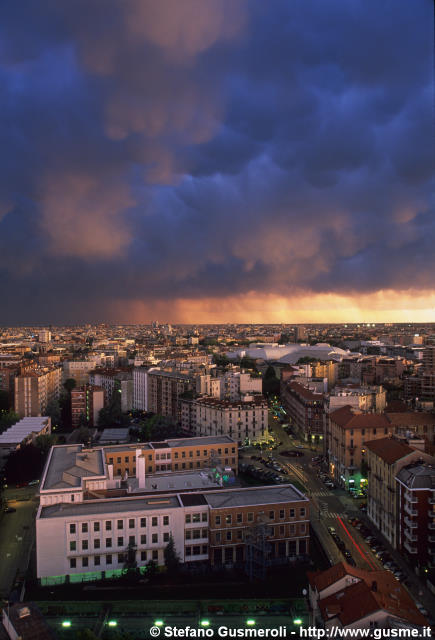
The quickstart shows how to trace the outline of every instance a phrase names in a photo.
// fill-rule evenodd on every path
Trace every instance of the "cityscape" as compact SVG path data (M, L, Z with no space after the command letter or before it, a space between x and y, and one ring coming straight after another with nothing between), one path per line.
M355 639L430 638L435 631L435 159L434 98L435 4L429 0L79 0L67 2L5 0L0 23L0 137L3 151L0 175L0 640L148 640L152 638L285 638Z

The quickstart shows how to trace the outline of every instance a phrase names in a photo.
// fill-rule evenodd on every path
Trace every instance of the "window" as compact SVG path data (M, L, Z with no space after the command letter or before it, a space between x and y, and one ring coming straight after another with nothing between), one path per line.
M88 557L83 557L82 560L82 567L87 568L89 564Z
M120 464L121 462L121 457L117 457L117 463Z
M101 543L100 539L95 539L94 542L94 547L95 549L99 549L101 544Z
M106 531L111 531L112 529L112 525L111 521L106 521L105 526Z
M70 541L70 551L76 551L76 542L74 541Z
M110 457L109 460L109 464L113 464L113 457Z
M225 519L226 523L227 524L231 524L232 522L232 517L231 515L227 515Z
M300 517L305 517L306 510L304 509L306 508L301 508L300 511Z
M196 450L196 456L199 457L200 455L200 450Z
M220 543L221 541L221 533L219 532L218 531L215 535L215 537L216 543Z
M185 518L185 522L187 523L191 523L191 516L190 514L186 514Z
M141 518L140 522L140 526L141 528L145 528L146 526L146 518L142 517L144 518Z
M99 532L100 530L100 523L98 522L94 522L94 532Z
M142 563L143 562L147 560L147 552L145 551L141 551L141 555L140 555Z
M306 530L306 526L305 524L301 524L300 527L300 532L301 534L305 534Z
M107 565L112 564L112 556L113 555L109 554L107 555L106 556L106 563Z
M88 523L82 523L82 533L87 533L88 531Z
M192 554L195 555L200 555L201 551L200 550L200 546L194 546L192 549Z
M82 550L88 550L88 542L87 540L83 540L82 543Z
M227 541L231 541L232 539L232 531L227 531L226 534L226 539Z
M208 535L208 530L206 529L202 529L201 532L201 536L202 538L206 538Z
M169 526L169 516L164 516L163 519L163 525L165 526Z
M124 538L121 536L117 538L117 544L118 548L119 546L123 546L124 544Z
M153 469L153 468L152 466L148 466L148 472L151 473L152 473Z
M295 525L293 524L291 524L289 528L290 534L291 535L295 535Z
M279 532L281 536L284 536L285 532L285 528L282 524L279 528Z
M282 510L279 510L279 517L280 519L284 519L285 517L285 513L284 509L280 509Z
M69 530L70 534L75 534L76 532L76 525L74 524L70 524L69 526Z
M167 532L163 534L163 542L169 542L169 532L168 534Z
M272 509L270 512L269 510L269 518L270 520L274 520L275 518L275 513Z
M289 512L289 516L290 518L294 518L295 516L295 509L293 508L294 509L290 509Z
M124 524L123 520L118 520L117 523L117 528L118 530L122 530L124 525Z
M221 516L216 516L215 519L215 524L216 526L220 526L221 524Z
M118 553L118 563L124 563L125 561L125 555L124 553L120 553L119 555Z
M203 456L207 456L207 450L203 450Z
M152 534L152 543L154 544L158 543L158 534Z
M191 556L191 547L186 547L186 556Z
M146 535L144 534L142 534L140 538L141 545L146 545L147 540L146 539Z
M182 469L186 469L186 463L182 463Z
M135 536L129 536L129 545L136 545L136 541Z
M243 515L242 513L238 513L236 516L236 519L237 523L242 523L243 519Z
M76 568L76 558L71 558L70 561L70 568Z
M192 530L186 530L185 535L185 539L186 539L190 540L192 537Z
M73 493L71 496L71 502L74 502L75 501L75 497Z
M106 538L105 544L106 548L108 548L112 547L112 539L110 538Z
M192 522L195 523L199 523L200 521L200 514L198 513L196 513L192 515Z
M202 522L207 522L208 518L208 516L207 512L203 512L201 518Z
M94 556L94 564L95 566L99 566L100 564L100 556L98 555L96 556Z
M135 527L135 519L129 519L129 527L130 529Z
M129 463L129 457L127 456L125 456L125 462L128 463Z
M152 553L152 559L158 561L158 551L156 550L155 549Z
M193 539L199 539L201 536L201 531L198 529L194 529L193 532Z
M152 526L154 527L158 526L158 517L152 517Z
M193 457L193 451L189 451L189 457Z
M186 453L184 450L182 453L182 458L185 458L186 457Z
M178 459L178 452L175 452L174 454L174 458L177 459Z
M254 519L254 513L252 512L248 512L247 517L248 522L252 522Z

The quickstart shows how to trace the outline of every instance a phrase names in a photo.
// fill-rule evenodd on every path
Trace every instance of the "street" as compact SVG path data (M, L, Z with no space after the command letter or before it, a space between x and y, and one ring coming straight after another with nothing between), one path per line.
M8 597L17 577L25 574L29 556L34 539L35 523L35 516L37 508L37 503L34 499L36 488L25 487L21 489L5 489L5 497L8 501L8 507L13 507L16 511L12 513L0 513L0 597Z

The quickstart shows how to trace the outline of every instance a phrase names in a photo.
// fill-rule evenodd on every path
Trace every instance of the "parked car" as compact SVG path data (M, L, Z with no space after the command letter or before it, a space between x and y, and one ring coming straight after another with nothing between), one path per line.
M38 484L39 484L40 480L38 479L36 480L30 481L28 484L28 486L34 486Z
M332 535L336 533L336 531L334 527L330 526L328 526L328 532Z

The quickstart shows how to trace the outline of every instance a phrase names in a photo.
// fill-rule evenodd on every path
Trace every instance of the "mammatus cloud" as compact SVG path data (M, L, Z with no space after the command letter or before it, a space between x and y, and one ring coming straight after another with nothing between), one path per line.
M332 0L323 6L314 0L293 3L277 0L272 7L261 0L150 0L53 2L28 0L24 15L11 3L2 17L0 61L0 139L5 150L0 175L0 294L9 304L0 321L73 319L86 310L88 319L151 319L161 313L167 320L196 321L251 319L275 321L358 317L370 308L379 320L402 311L431 315L435 255L432 57L432 8L426 0L385 0Z

